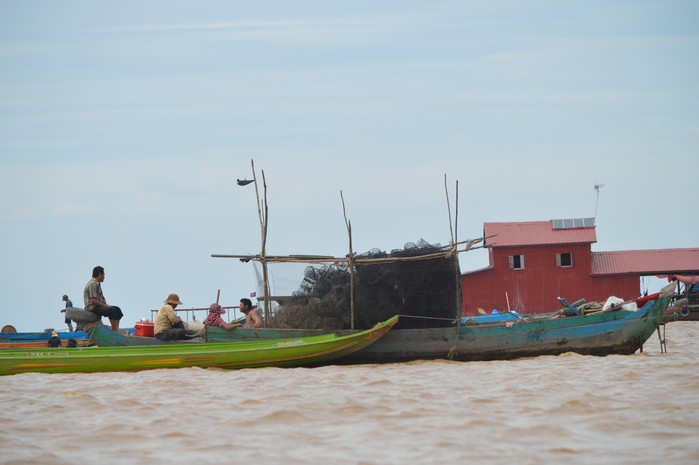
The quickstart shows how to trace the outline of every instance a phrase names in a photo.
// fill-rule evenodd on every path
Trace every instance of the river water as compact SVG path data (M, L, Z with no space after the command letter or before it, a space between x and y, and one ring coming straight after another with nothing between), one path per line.
M672 322L666 327L668 353L661 353L657 335L646 343L645 351L631 356L592 357L570 354L494 362L425 361L395 364L283 369L271 368L233 371L194 368L122 373L72 374L26 374L0 377L0 464L216 464L220 463L299 464L504 464L699 464L699 322Z

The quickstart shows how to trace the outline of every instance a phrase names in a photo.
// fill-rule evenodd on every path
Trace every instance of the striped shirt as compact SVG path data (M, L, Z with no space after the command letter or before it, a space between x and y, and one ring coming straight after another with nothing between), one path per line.
M103 295L100 282L96 278L92 278L85 287L84 292L84 303L86 311L91 311L97 306L89 301L92 299L90 298L95 297L102 302L107 302Z

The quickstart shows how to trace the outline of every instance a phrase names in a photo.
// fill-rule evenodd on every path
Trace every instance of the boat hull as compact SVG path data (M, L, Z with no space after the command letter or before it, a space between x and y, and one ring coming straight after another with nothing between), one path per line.
M349 360L371 362L375 360L391 361L432 358L443 358L462 361L497 360L546 355L557 355L568 352L590 355L604 356L614 354L629 355L640 349L657 328L669 301L669 297L650 302L636 313L623 310L555 319L543 318L532 318L528 321L479 325L465 325L458 328L436 328L428 331L416 329L412 330L398 330L379 345L353 355Z
M44 341L4 341L0 342L0 350L9 349L22 349L43 348L48 346L48 340ZM76 341L77 347L83 347L88 346L93 344L89 339L81 339ZM61 347L67 347L68 340L61 339Z
M52 336L51 332L24 332L20 333L0 333L0 350L9 349L19 349L42 348L47 347L48 341ZM61 341L61 346L66 347L69 338L75 339L78 346L87 346L92 344L87 334L82 331L76 331L74 332L61 332L57 333Z
M625 311L601 312L579 316L551 319L544 315L529 317L528 321L486 323L447 328L413 329L397 329L392 331L375 344L340 360L347 363L372 363L395 362L423 359L446 359L466 361L510 359L520 357L547 355L558 355L566 352L602 356L614 354L632 354L639 350L656 329L671 297L665 297L648 303L638 311ZM207 333L207 340L220 341L234 337L242 340L261 339L287 334L291 337L307 334L314 330L238 329L227 332L215 328ZM339 335L350 331L338 331Z
M150 346L66 348L23 350L9 350L0 352L0 375L34 372L60 373L118 371L136 371L148 369L194 367L208 368L213 367L231 369L265 367L289 367L324 363L350 354L368 346L387 333L399 318L394 317L369 330L346 336L333 334L281 340L266 340L243 342L181 344Z
M45 332L27 332L5 333L0 333L0 341L42 341L46 342L53 336L51 331ZM72 338L77 340L88 339L88 335L83 331L76 331L72 332L62 331L57 333L58 337L62 339L66 339Z
M590 355L632 354L639 350L657 328L668 305L670 296L649 301L638 311L617 310L562 318L551 318L545 315L536 315L514 322L502 321L468 324L444 328L414 329L394 329L372 345L342 358L336 363L375 363L396 362L423 359L447 359L467 361L504 359L545 355L556 355L568 352ZM321 334L322 330L284 329L263 329L241 328L229 331L218 328L207 328L207 340L211 342L260 340L300 337ZM104 329L103 333L109 333L123 345L152 343L153 338L128 338ZM117 343L113 340L92 338L97 345ZM343 330L338 335L352 334L357 331Z

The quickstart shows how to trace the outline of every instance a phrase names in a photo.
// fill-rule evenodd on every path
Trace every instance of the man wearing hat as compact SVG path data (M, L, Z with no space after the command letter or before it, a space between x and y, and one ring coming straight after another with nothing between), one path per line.
M46 346L54 348L62 346L61 345L61 341L58 335L57 331L53 330L52 335L49 339Z
M154 336L160 340L177 340L186 339L184 324L179 316L177 316L174 310L178 305L182 304L177 294L170 294L164 303L157 313L154 325Z
M66 309L73 307L73 303L72 302L67 295L63 294L62 299L65 303L65 309L61 310L62 313L66 313ZM72 320L69 318L65 317L65 323L66 323L68 327L68 331L73 332ZM76 325L77 327L77 323L76 321Z

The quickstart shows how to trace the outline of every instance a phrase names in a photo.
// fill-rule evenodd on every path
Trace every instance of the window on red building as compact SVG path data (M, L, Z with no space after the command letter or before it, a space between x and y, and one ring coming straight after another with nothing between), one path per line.
M572 267L572 254L570 253L557 253L556 256L556 265L559 267Z
M524 256L522 255L511 255L513 256L508 256L508 264L510 269L524 269Z

